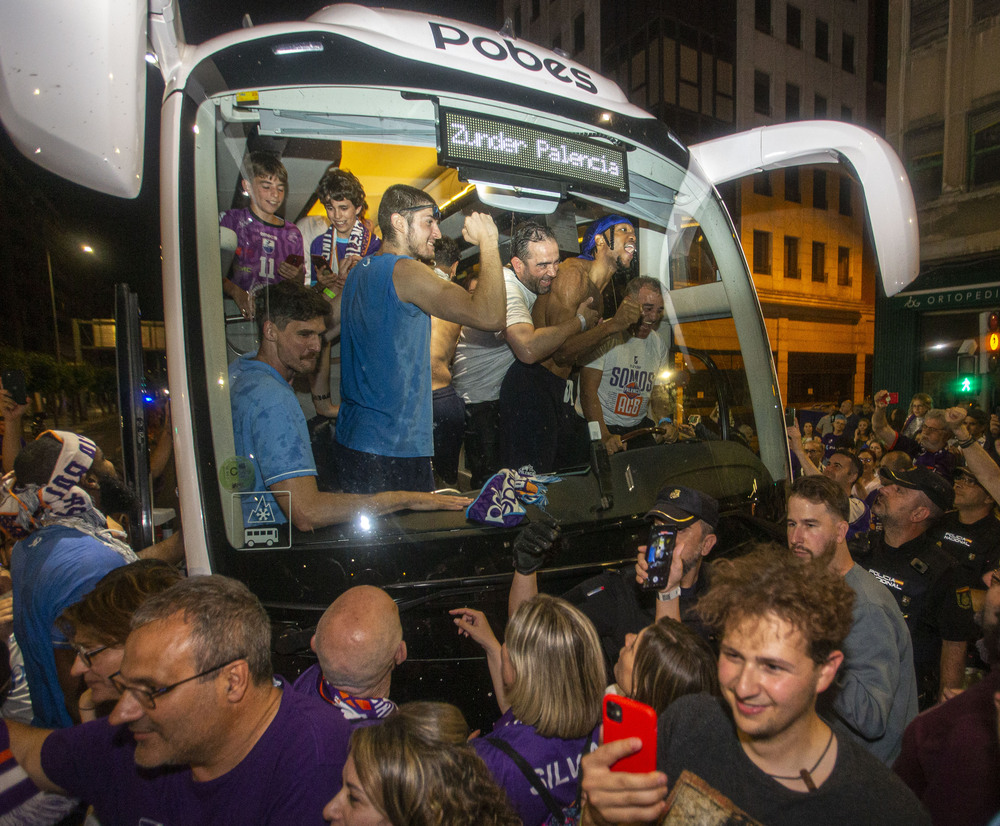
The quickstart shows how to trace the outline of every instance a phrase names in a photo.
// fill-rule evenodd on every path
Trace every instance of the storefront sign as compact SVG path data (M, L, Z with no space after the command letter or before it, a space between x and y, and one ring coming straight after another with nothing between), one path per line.
M894 297L893 301L903 308L918 311L1000 306L1000 283L980 285L938 291L923 291L913 294L904 293Z

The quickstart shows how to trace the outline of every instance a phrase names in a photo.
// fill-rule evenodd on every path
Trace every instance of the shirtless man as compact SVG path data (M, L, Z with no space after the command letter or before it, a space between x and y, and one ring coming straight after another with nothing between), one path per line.
M538 472L587 463L589 438L585 421L574 410L575 392L569 373L599 344L611 335L623 332L639 320L642 311L636 298L627 296L622 302L614 317L588 330L585 319L581 317L581 332L571 336L543 363L530 365L516 360L506 375L500 391L501 427L501 457L504 466L517 468L530 463ZM580 256L562 261L548 294L539 296L532 313L536 328L558 325L579 314L580 305L588 300L600 318L603 314L603 291L617 270L630 266L635 253L636 235L632 223L622 216L609 215L594 223L585 237Z

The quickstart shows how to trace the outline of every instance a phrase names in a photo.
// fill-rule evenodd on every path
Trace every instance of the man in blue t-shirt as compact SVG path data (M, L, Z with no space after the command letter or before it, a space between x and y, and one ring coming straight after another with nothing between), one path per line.
M315 371L329 305L318 293L287 280L260 290L256 295L255 318L259 328L261 345L257 353L241 357L230 367L230 386L236 454L250 460L254 471L254 495L243 494L246 524L281 524L288 518L298 530L309 530L350 520L360 514L379 515L409 508L417 510L459 510L471 503L467 498L406 491L386 491L373 496L320 491L305 418L289 383L297 375L306 375ZM255 522L250 514L257 508L270 518Z
M226 823L280 824L323 824L322 808L341 787L341 773L348 754L350 727L341 716L326 713L321 702L292 691L271 672L269 618L257 598L238 581L216 575L187 578L148 600L134 614L120 669L112 678L122 695L110 716L70 729L47 731L7 721L14 757L41 789L67 792L91 802L102 823L146 823L173 826Z
M432 491L433 421L430 358L430 315L483 330L500 330L505 321L505 294L495 224L490 216L474 212L465 218L463 237L480 248L480 276L474 295L436 275L426 262L434 260L434 241L440 237L438 207L428 194L409 185L394 185L381 197L378 218L384 241L378 254L364 259L349 274L341 297L341 403L336 430L338 473L345 492L374 493L395 488L418 491Z

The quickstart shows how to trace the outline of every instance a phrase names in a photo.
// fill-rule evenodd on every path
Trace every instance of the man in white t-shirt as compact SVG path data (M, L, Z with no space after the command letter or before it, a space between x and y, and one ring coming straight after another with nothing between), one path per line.
M599 423L603 443L609 454L626 449L619 437L640 428L651 427L655 424L647 415L650 396L661 372L669 366L668 346L656 332L664 315L664 302L661 283L647 275L632 278L626 285L625 295L632 298L640 305L641 315L638 321L627 330L609 337L598 348L596 357L582 368L580 378L581 404L586 420ZM629 447L650 446L655 443L651 433L629 441Z
M548 357L572 335L596 325L598 316L589 299L579 306L577 316L558 325L535 328L531 313L536 297L549 292L559 264L559 246L550 229L535 222L526 221L517 225L512 233L510 267L504 269L506 296L506 320L504 329L498 333L478 331L466 326L460 335L452 367L452 385L466 404L465 454L473 488L480 487L500 468L499 449L499 404L500 386L514 360L535 364Z

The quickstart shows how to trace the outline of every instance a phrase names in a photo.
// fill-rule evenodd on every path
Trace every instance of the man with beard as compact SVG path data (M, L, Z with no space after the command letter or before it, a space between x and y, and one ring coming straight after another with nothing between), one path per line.
M590 437L585 422L576 412L574 384L569 377L575 365L606 339L629 328L639 320L641 311L636 298L626 296L613 317L590 329L578 308L589 299L599 318L603 316L603 291L617 271L630 265L635 253L636 235L632 223L622 216L609 215L595 222L587 232L580 256L562 261L549 293L541 294L531 311L536 327L552 327L578 317L581 330L568 338L541 364L528 364L519 359L512 364L503 381L500 392L502 441L501 459L504 466L515 468L530 465L537 471L548 471L587 463Z
M434 201L423 191L407 185L394 185L384 193L377 214L384 241L379 252L362 260L350 273L341 296L341 404L335 433L340 484L347 493L375 493L392 489L432 491L433 420L430 359L430 315L483 330L497 331L504 325L504 288L496 227L490 215L475 212L466 217L462 236L481 250L478 287L473 294L437 276L426 263L434 260L434 241L442 236L438 224L440 213Z
M902 751L893 769L921 800L938 826L986 826L1000 809L1000 747L998 743L997 708L1000 703L1000 569L986 573L983 579L988 588L982 610L976 614L983 636L981 646L984 659L992 666L989 675L959 695L917 717L908 727L904 735Z
M14 463L14 481L1 506L5 532L23 537L14 546L11 557L13 593L14 631L24 657L25 671L30 690L35 724L52 728L71 726L76 719L80 680L70 673L77 654L54 622L63 610L83 598L106 573L137 558L121 532L110 528L101 508L127 505L113 468L95 443L79 434L49 430L23 449Z
M104 824L162 824L166 826L237 823L268 825L323 824L322 807L341 787L341 774L348 755L350 724L339 714L330 714L320 700L296 692L272 672L270 653L271 629L268 617L259 601L241 582L217 575L188 578L149 598L133 615L119 671L110 677L121 696L110 716L73 728L53 731L7 722L13 756L40 788L84 797Z
M847 497L842 488L829 478L813 475L795 480L788 503L787 532L789 549L804 562L822 564L843 578L855 594L851 628L843 644L844 661L830 690L820 696L820 712L829 711L844 723L857 742L889 766L899 753L904 728L917 715L917 691L910 635L901 611L886 588L852 559L846 541L849 513Z
M289 383L296 376L314 372L326 324L327 302L317 293L288 280L259 290L255 297L255 318L261 335L258 353L245 355L230 366L230 390L236 453L252 462L255 492L272 491L263 498L278 523L288 520L301 531L350 520L360 513L379 515L409 508L419 510L460 509L470 504L468 499L420 492L387 491L371 495L344 494L319 491L316 480L317 473L305 417ZM243 496L245 511L257 507L253 497ZM280 491L286 495L271 496Z
M500 387L508 370L516 359L526 364L535 364L547 357L570 336L596 324L598 318L589 298L581 303L574 317L552 327L535 327L531 312L537 297L550 291L559 266L559 246L550 229L533 221L524 221L514 226L510 240L510 267L503 270L506 299L505 325L499 333L486 332L465 325L462 329L455 354L452 378L453 386L466 403L466 463L471 475L472 488L480 488L500 467Z
M581 404L586 420L599 424L602 441L609 455L626 449L620 437L639 428L652 428L655 424L647 414L651 394L660 372L671 364L667 345L659 335L650 335L657 332L664 314L664 302L661 283L649 276L639 276L630 280L625 286L625 296L637 300L642 315L639 320L626 331L606 339L596 350L596 357L580 370ZM651 433L630 440L629 447L642 447L656 444Z
M921 708L932 706L949 689L960 688L963 680L967 641L973 631L970 589L959 582L957 568L949 555L938 546L931 534L931 529L953 502L952 485L942 475L920 466L898 473L882 467L880 474L883 483L872 506L873 515L880 519L883 532L870 534L869 551L859 560L890 592L899 604L911 633Z
M912 438L896 432L888 423L887 412L889 393L885 390L879 390L874 397L875 410L872 417L872 427L875 434L886 446L887 451L903 450L914 459L915 465L933 470L944 476L950 481L956 463L954 454L949 450L948 443L952 435L945 411L937 409L928 410L924 416L919 432Z

